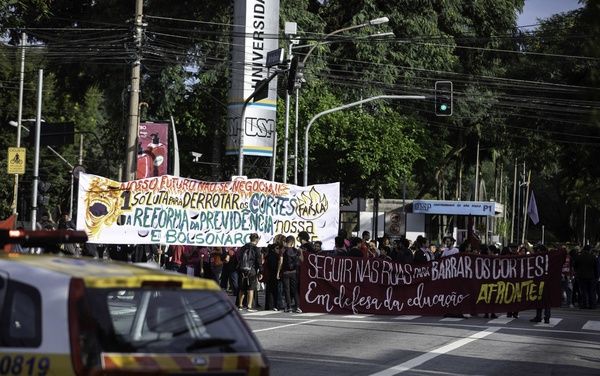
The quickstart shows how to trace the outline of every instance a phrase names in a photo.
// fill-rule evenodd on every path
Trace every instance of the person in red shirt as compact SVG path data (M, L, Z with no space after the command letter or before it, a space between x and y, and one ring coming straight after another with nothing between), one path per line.
M185 246L181 245L171 245L168 249L168 256L169 258L167 264L167 269L175 271L182 272L182 265L184 265L184 261L183 257Z
M187 267L187 274L192 275L198 277L204 277L204 261L207 255L206 248L201 248L194 246L185 246L183 256L186 261L185 263Z
M562 293L562 304L568 305L570 309L575 307L572 305L573 271L570 255L567 253L565 261L562 267L562 277L561 281ZM566 245L562 245L560 249L566 251L567 248Z
M361 240L360 249L363 255L363 258L368 259L366 258L372 257L368 247L368 242L370 238L370 232L368 231L363 231Z
M224 252L222 247L211 247L209 252L210 256L210 265L212 273L213 279L219 284L221 284L221 278L223 267L225 257Z

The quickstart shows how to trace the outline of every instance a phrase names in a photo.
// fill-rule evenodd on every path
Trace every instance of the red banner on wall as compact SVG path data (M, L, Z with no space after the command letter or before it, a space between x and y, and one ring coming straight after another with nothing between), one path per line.
M495 256L466 254L459 254L422 264L405 264L384 260L307 254L301 268L301 306L304 311L343 314L359 313L401 315L419 315L468 314L510 312L545 307L561 307L561 269L566 256L565 249L526 255Z
M169 124L165 123L156 123L144 122L139 124L137 170L136 179L141 179L165 175L168 173L168 152L169 148L168 141L168 128Z

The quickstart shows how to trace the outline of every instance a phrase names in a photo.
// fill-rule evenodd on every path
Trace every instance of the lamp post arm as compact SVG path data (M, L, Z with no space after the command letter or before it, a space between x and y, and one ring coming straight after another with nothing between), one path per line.
M98 135L95 132L91 131L76 131L73 133L78 134L89 134L93 135L96 140L101 148L103 152L103 154L106 160L106 177L109 178L110 172L110 164L109 153L108 155L107 150L104 146Z
M370 25L370 23L362 23L364 24L350 26L345 28L340 29L332 32L326 35L322 38L322 42L323 41L332 36L339 33L350 30ZM314 43L307 53L302 61L305 64L308 58L316 47L321 44L321 41L316 42L318 43Z
M47 145L47 148L57 156L64 162L72 169L75 167L69 162L60 154L54 149L51 146Z
M365 99L347 104L321 112L314 116L309 122L306 129L305 134L304 159L304 164L303 185L307 187L308 181L308 152L309 148L308 135L313 122L322 116L341 110L345 109L366 103L376 100L383 99L394 99L417 100L421 100L433 98L435 96L409 95L382 95Z
M306 63L307 60L315 48L329 37L342 32L351 30L371 25L376 25L388 22L390 20L386 17L382 17L380 18L374 19L362 24L354 25L350 26L340 29L334 31L324 36L321 40L314 44L312 46L302 61L302 63Z

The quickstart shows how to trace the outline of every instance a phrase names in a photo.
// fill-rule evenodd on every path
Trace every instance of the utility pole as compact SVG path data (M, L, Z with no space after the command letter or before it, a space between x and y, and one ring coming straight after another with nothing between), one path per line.
M41 68L39 71L38 85L37 110L36 117L35 140L35 150L32 189L31 230L36 230L37 228L38 190L39 176L40 143L41 131L42 98L43 76L43 71Z
M142 18L143 6L143 0L136 0L135 21L135 33L134 40L136 51L136 55L132 64L132 68L130 90L129 119L128 135L126 149L126 169L124 177L125 181L131 181L136 179L137 165L137 145L139 121L139 112L138 108L139 104L141 56L140 51L142 42L143 22Z
M26 35L23 31L21 42L21 63L20 72L19 95L18 103L17 126L17 136L16 147L19 148L21 147L21 130L23 102L24 81L25 59L25 49ZM14 181L13 204L13 214L17 214L18 202L18 194L19 178L19 174L14 174Z

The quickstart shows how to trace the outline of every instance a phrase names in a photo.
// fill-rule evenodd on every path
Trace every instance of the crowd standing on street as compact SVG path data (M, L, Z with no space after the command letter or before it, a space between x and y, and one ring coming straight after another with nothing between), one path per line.
M561 245L551 249L542 244L537 245L512 243L507 246L479 244L475 248L469 240L462 241L457 246L455 238L450 235L444 237L440 245L432 244L424 235L417 236L414 242L404 238L390 239L386 237L379 239L372 239L369 231L364 231L360 237L355 236L347 238L342 231L335 239L333 249L323 249L320 241L311 239L307 232L300 232L297 237L276 235L271 243L265 248L262 263L263 276L259 280L254 292L264 290L264 310L270 310L301 313L299 300L300 266L307 252L330 256L358 257L363 259L376 258L404 263L421 263L460 253L475 253L494 256L524 254L562 249L567 251L567 245ZM598 300L600 269L600 259L595 249L587 245L581 249L577 246L571 248L562 267L561 282L563 307L587 309L596 309ZM530 321L549 323L551 316L551 307L545 307L537 310ZM221 286L234 295L237 288L234 284L228 283L227 278L222 275ZM494 319L499 318L499 313L488 312L482 317ZM505 317L519 319L519 312L507 312ZM469 318L461 314L447 314L448 317ZM240 252L231 253L230 259L240 258Z
M276 235L266 248L260 249L257 245L260 238L256 233L251 234L248 243L241 247L204 247L188 245L173 245L169 246L150 244L66 244L48 247L44 250L15 247L13 251L21 253L38 253L43 252L95 258L105 258L134 263L151 263L158 267L196 277L212 278L228 293L235 297L235 303L240 310L245 309L252 312L259 308L267 310L302 313L300 305L300 268L306 254L313 253L329 256L355 257L365 259L376 258L403 263L418 264L461 253L478 253L488 255L511 255L563 250L567 255L561 270L562 306L566 308L597 309L600 290L600 260L597 249L588 244L582 246L561 244L549 249L543 243L538 245L511 243L507 246L479 244L475 246L468 240L458 243L451 234L443 237L442 244L436 245L420 234L414 241L404 238L372 238L369 231L362 232L361 237L348 235L344 230L340 230L331 249L324 249L321 240L311 238L309 232L301 231L295 236ZM62 214L58 222L54 222L48 212L43 212L36 228L50 231L57 229L76 229L68 214ZM544 307L537 310L530 322L549 323L551 318L551 307ZM519 312L507 312L505 317L519 319ZM498 319L497 313L486 312L484 318ZM263 306L259 302L258 291L264 291ZM449 317L468 318L464 315L448 313Z

